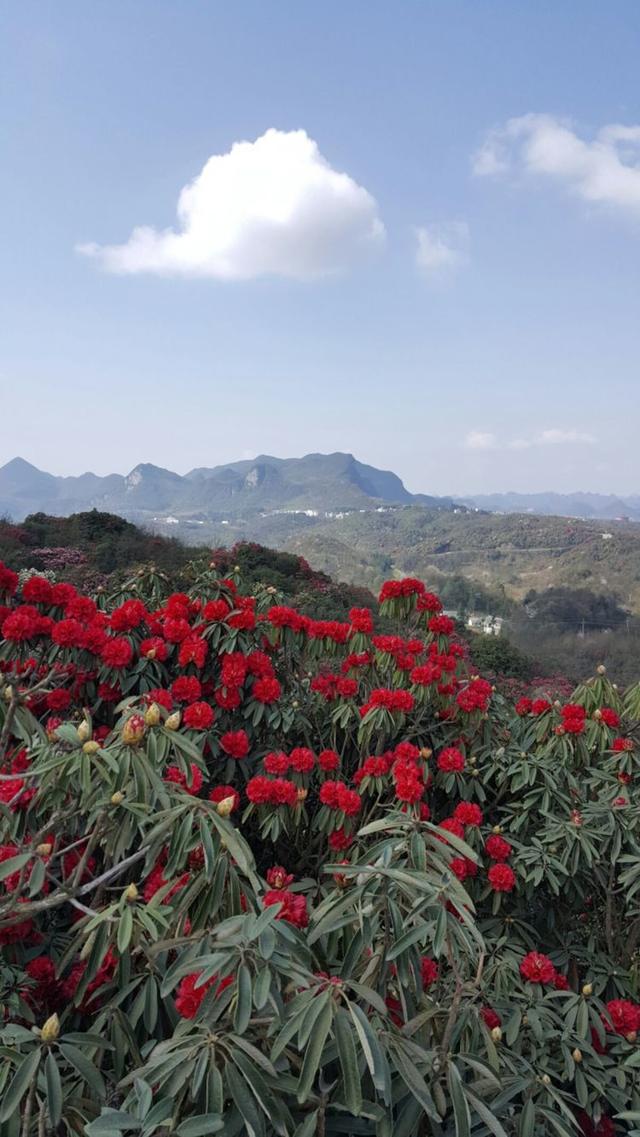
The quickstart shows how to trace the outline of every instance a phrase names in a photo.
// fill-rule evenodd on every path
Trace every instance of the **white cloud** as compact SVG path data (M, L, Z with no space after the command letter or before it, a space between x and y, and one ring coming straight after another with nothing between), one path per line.
M543 431L533 439L533 445L551 445L581 443L594 444L596 441L595 437L590 433L573 429L565 430L557 428L552 428Z
M200 173L180 193L177 208L178 223L175 229L158 230L147 226L136 227L125 244L105 246L93 244L79 246L79 252L97 258L108 271L123 274L149 273L234 280L245 280L269 274L299 279L311 279L345 270L356 258L381 245L386 234L373 196L348 175L333 169L304 130L287 132L271 129L253 142L236 142L228 153L211 156Z
M472 431L467 434L465 441L465 448L473 450L490 450L495 448L497 444L497 438L493 433L477 431Z
M597 440L594 435L586 431L575 429L564 429L555 427L546 429L527 436L522 436L509 440L500 439L495 433L480 431L470 431L466 436L464 443L466 449L479 451L498 450L528 450L534 448L561 445L586 444L590 445L595 444Z
M420 270L427 275L437 275L461 267L468 259L469 228L465 222L452 222L444 224L432 224L416 228L417 247L416 252L416 261Z
M640 126L606 125L591 139L582 138L569 121L551 115L531 113L509 120L504 126L489 133L484 143L473 159L474 174L481 176L506 174L511 172L552 178L586 201L612 206L640 217Z

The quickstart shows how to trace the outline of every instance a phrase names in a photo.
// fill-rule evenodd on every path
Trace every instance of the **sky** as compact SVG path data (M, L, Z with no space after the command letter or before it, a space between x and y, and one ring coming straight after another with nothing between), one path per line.
M323 0L322 5L290 0L92 0L25 0L4 6L0 22L0 464L18 455L55 474L127 472L142 460L183 472L265 453L284 457L340 450L399 474L413 492L466 494L504 490L640 493L638 426L640 415L640 8L636 0L459 0Z

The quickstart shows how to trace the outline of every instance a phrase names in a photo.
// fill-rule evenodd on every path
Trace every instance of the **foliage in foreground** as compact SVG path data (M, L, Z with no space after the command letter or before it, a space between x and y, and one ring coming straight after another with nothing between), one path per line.
M640 798L637 785L640 688L620 694L602 673L561 706L539 699L511 703L465 669L464 654L436 598L415 580L390 582L381 592L381 613L398 634L375 635L369 610L353 609L348 622L314 620L282 605L273 587L243 597L238 581L205 571L188 594L165 596L158 576L141 576L100 607L71 587L36 577L19 586L15 574L0 566L3 696L0 713L0 1001L0 1134L4 1137L169 1133L309 1137L314 1134L532 1137L630 1133L639 1115Z

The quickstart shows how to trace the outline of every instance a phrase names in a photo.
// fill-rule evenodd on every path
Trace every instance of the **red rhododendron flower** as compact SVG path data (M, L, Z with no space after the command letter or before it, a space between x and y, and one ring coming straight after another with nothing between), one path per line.
M613 1029L616 1033L625 1037L640 1031L640 1005L625 999L617 999L607 1002L606 1006L608 1017L602 1016L604 1025L607 1030Z
M635 744L632 739L624 738L616 738L612 744L612 750L615 752L629 752L633 751Z
M176 1009L181 1017L192 1020L198 1012L207 992L215 987L216 998L229 986L233 983L233 976L228 976L220 981L216 974L200 985L196 986L202 972L195 972L184 977L178 986L175 1001Z
M164 776L164 781L178 785L192 795L197 795L202 788L203 780L203 776L202 772L196 764L191 763L189 777L177 766L169 766L166 770Z
M140 599L129 599L121 605L113 610L110 619L111 628L115 631L120 632L125 632L133 630L146 620L147 612L145 605Z
M540 716L551 711L552 705L548 700L541 698L532 701L531 710L532 714L536 716Z
M522 717L532 712L532 700L526 697L521 697L515 705L515 710L516 714Z
M437 964L434 960L427 956L421 957L421 975L423 987L426 991L437 979L439 974L439 969Z
M485 850L488 856L493 860L499 862L507 860L513 851L509 842L497 834L492 834L487 839L485 843Z
M53 593L53 589L51 584L46 578L35 575L29 578L21 588L22 598L28 603L49 605L52 601Z
M321 769L327 772L333 771L339 768L340 762L339 754L332 750L322 750L318 756L318 763Z
M354 631L365 634L371 634L373 631L373 617L369 608L351 608L349 614L350 623Z
M56 688L46 694L45 699L47 709L51 711L64 711L71 705L71 695L69 691L63 688Z
M222 751L235 759L242 759L246 757L249 751L249 740L245 730L238 730L236 731L228 731L223 734L220 739L220 744Z
M202 687L198 678L194 676L183 676L178 677L171 685L171 693L174 699L179 702L192 703L200 699L202 692Z
M183 719L186 728L198 730L206 730L210 728L214 722L215 714L213 709L208 703L202 702L194 702L185 709Z
M256 804L267 804L295 806L298 801L297 786L292 782L283 778L276 778L272 779L258 774L248 782L246 790L248 800Z
M281 692L281 687L279 681L273 677L266 676L255 680L252 690L252 696L259 702L266 705L270 705L279 699Z
M197 636L189 636L182 641L179 648L178 657L178 662L181 667L185 667L192 664L200 670L204 665L208 651L208 645L207 641Z
M289 756L282 752L273 752L266 755L263 761L263 767L267 773L280 776L288 772L290 763Z
M485 1023L490 1030L500 1026L502 1022L500 1015L493 1009L487 1006L481 1009L481 1015Z
M201 614L203 619L208 622L219 622L225 620L231 610L226 600L221 598L216 600L208 601L204 606Z
M600 711L600 717L602 722L610 728L617 728L620 724L620 718L616 711L608 707L603 707Z
M443 772L460 772L464 770L465 764L465 759L461 752L455 747L450 747L441 751L437 759L437 768Z
M121 669L127 666L132 661L133 651L131 645L128 640L122 637L116 637L106 641L102 649L101 654L102 661L109 667L116 669Z
M284 920L300 928L306 927L308 923L308 917L306 896L277 888L266 892L263 901L264 906L282 905L276 919Z
M454 810L454 817L458 819L466 827L476 827L482 825L483 817L482 811L477 804L469 802L460 802Z
M487 874L489 883L494 892L511 892L515 885L516 878L513 869L508 865L502 862L497 862L490 867Z
M216 804L231 798L233 803L231 807L231 813L240 806L240 795L231 785L218 785L212 789L209 795L209 800Z
M274 866L267 871L266 876L267 883L274 889L285 889L293 882L294 878L293 874L288 874L282 866Z
M553 983L556 975L556 970L549 957L536 951L532 951L527 954L520 963L520 973L523 978L532 983L544 984Z
M315 765L315 757L313 753L309 748L303 747L297 747L292 750L289 757L290 768L299 773L307 773L314 769Z

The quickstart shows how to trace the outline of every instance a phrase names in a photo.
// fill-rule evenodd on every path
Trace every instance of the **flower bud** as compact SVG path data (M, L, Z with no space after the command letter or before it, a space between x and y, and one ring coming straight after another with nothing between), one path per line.
M298 708L299 706L299 701L297 700L293 700L292 703L292 707L294 708Z
M428 760L432 756L433 752L429 747L423 747L420 751L420 755L423 759Z
M171 731L175 731L180 727L181 717L179 710L169 715L165 721L164 725L167 730Z
M551 1083L551 1079L549 1075L547 1074L543 1074L541 1080L544 1085L550 1085Z
M594 711L593 718L598 721L602 719L602 712L599 708Z
M575 1048L572 1053L572 1056L577 1065L583 1061L583 1055L581 1050L579 1048Z
M492 827L492 833L499 835L503 833L503 827L499 825L496 825Z
M303 788L298 788L297 793L297 802L300 804L305 801L308 795L308 790Z
M152 660L156 658L157 651L156 648L150 648L145 654L145 659Z
M625 1035L626 1040L630 1043L634 1043L636 1041L638 1032L634 1030L630 1032Z
M602 664L598 665L598 666L596 670L598 675L602 675L606 674L606 666Z
M216 808L216 813L222 817L228 817L233 811L235 799L233 795L230 795L217 803Z
M92 732L91 727L87 720L83 720L79 725L77 729L78 740L83 743L90 739Z
M56 1040L59 1034L60 1025L58 1016L55 1012L46 1020L41 1029L41 1041L46 1044L51 1043Z
M129 903L133 903L138 899L139 893L138 889L135 883L131 882L128 886L125 891L125 900Z
M44 842L46 843L39 844L36 848L36 853L41 856L48 856L51 854L53 846L51 842Z
M95 740L89 740L84 743L82 748L84 753L87 755L91 755L97 752L100 748L100 744Z
M502 1038L502 1030L500 1026L496 1026L491 1029L491 1037L494 1042L500 1042Z
M139 714L133 714L124 724L121 735L122 740L125 744L134 746L139 744L143 739L145 732L145 721L143 716Z
M157 703L152 703L145 712L144 717L144 721L146 725L152 727L157 725L160 721L160 709Z
M124 799L124 795L122 791L117 791L113 793L110 799L111 804L116 806L121 804Z
M593 987L591 983L588 983L582 986L582 996L589 997L593 992Z
M10 702L13 697L13 693L14 693L12 685L6 685L3 691L3 695L6 702Z

